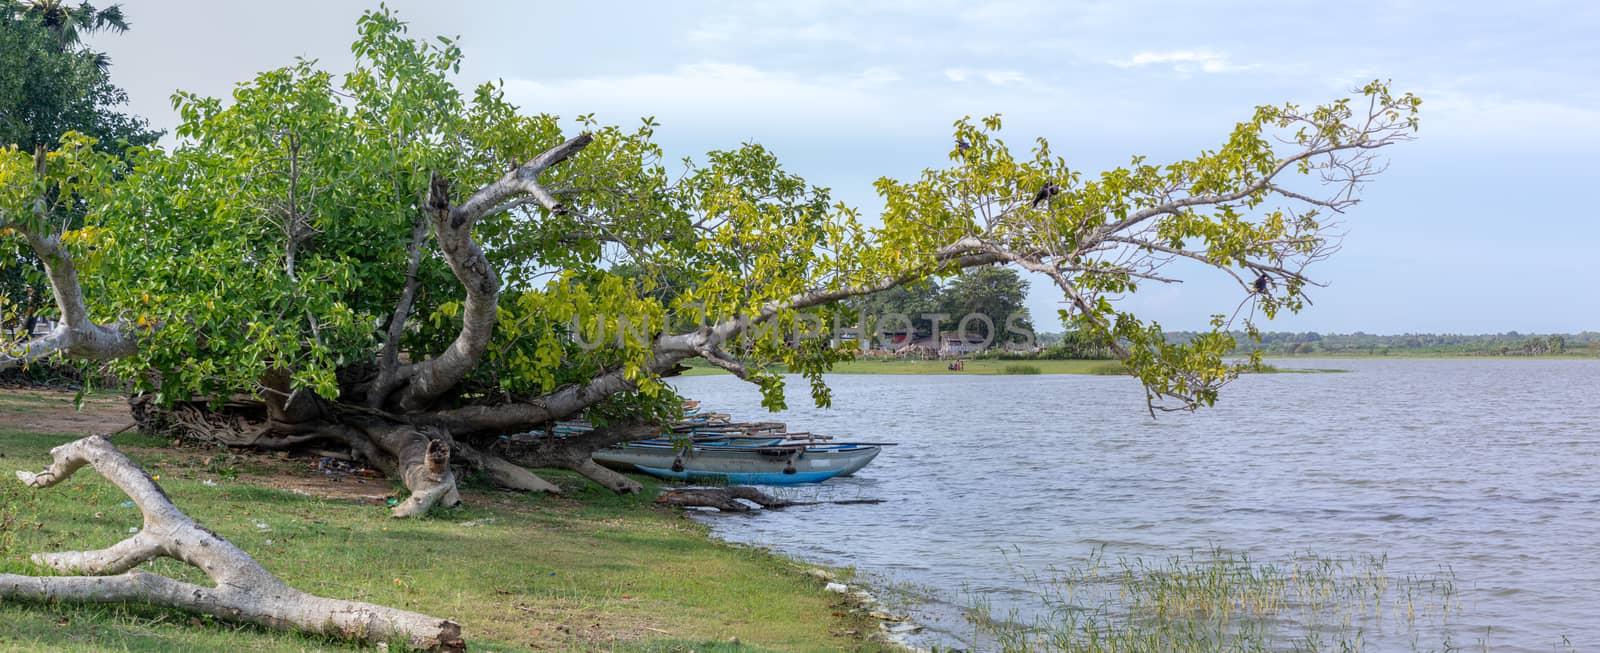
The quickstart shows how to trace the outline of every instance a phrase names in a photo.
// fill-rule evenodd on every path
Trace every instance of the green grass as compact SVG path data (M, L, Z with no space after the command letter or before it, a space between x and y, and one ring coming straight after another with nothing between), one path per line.
M835 616L837 600L792 562L758 549L723 544L710 539L706 528L676 511L652 506L653 481L643 496L618 497L566 471L540 473L565 488L564 498L468 490L466 506L411 520L393 520L380 505L319 498L225 479L193 452L134 448L159 444L149 439L120 436L116 442L152 472L182 510L243 548L290 585L312 593L406 608L459 621L473 651L529 650L713 651L717 652L879 650L879 645L832 634L870 626ZM344 643L264 630L142 605L85 606L24 604L0 602L0 651L196 650L261 651L354 650ZM0 480L0 572L40 574L26 559L29 552L100 548L119 540L140 523L137 509L121 505L127 497L87 468L60 486L32 491L8 479ZM0 469L41 469L48 461L48 449L74 437L0 430ZM172 560L157 560L144 568L192 582L205 582L200 573ZM391 490L380 482L371 491L380 494Z
M1087 373L1095 375L1108 376L1113 376L1128 375L1129 371L1126 366L1119 362L1100 362L1090 368Z
M1027 360L1023 361L991 359L964 360L964 370L954 372L948 368L951 360L885 359L862 358L837 364L829 374L903 375L986 375L1047 374L1125 375L1128 371L1121 362L1102 360ZM687 363L689 369L682 376L696 376L728 374L723 370L697 360ZM1338 371L1324 370L1280 369L1264 363L1256 373L1288 373Z
M830 374L931 375L939 374L962 375L992 375L1015 374L1007 369L1020 364L1037 368L1040 374L1091 374L1095 366L1105 364L1107 361L1077 360L1042 360L1012 361L989 359L964 361L964 371L952 371L948 369L950 360L873 359L863 358L836 364ZM683 376L695 376L728 373L718 368L703 366L694 366L691 362L691 367Z

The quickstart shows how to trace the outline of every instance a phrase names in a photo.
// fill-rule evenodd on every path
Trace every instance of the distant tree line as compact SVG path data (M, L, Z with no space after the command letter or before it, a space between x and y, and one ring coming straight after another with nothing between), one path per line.
M1036 335L1036 344L1041 348L1035 352L997 352L992 356L1004 360L1110 360L1117 357L1109 346L1080 331L1073 330L1060 333L1042 333Z
M888 315L900 315L908 317L917 335L924 336L934 333L955 333L965 317L972 314L987 316L996 328L993 334L995 343L1005 341L1007 322L1016 316L1013 326L1031 332L1033 326L1025 304L1029 284L1015 270L1003 267L977 267L941 282L934 277L920 283L903 285L853 301L849 306L849 313L872 320ZM982 332L987 327L969 323L968 328Z
M1239 345L1235 352L1241 354L1258 350L1269 355L1360 355L1423 354L1490 356L1589 355L1600 356L1600 332L1587 331L1574 334L1525 334L1514 331L1497 334L1418 334L1378 335L1358 331L1350 334L1322 334L1315 332L1266 332L1261 334L1260 343L1255 343L1243 331L1231 334ZM1169 341L1182 343L1196 336L1196 332L1169 332Z

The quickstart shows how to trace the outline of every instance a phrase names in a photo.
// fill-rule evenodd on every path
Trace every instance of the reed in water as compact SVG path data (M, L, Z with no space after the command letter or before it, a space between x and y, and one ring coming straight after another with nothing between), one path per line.
M1432 575L1392 575L1383 556L1326 557L1307 554L1279 562L1259 562L1244 554L1215 549L1155 561L1142 558L1108 560L1100 547L1080 563L1041 574L1022 572L1028 588L1038 597L1041 607L1025 618L1015 609L998 616L990 602L978 598L970 614L977 640L991 643L983 648L1013 653L1235 652L1396 650L1397 645L1420 651L1464 649L1452 639L1463 634L1452 624L1462 607L1454 571L1446 568ZM1476 646L1488 650L1487 633L1479 633Z

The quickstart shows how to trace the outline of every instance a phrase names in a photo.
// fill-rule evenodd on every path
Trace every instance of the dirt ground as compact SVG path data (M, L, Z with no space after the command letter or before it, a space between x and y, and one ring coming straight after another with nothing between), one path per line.
M370 503L384 503L396 493L389 481L373 470L317 456L265 453L207 445L191 445L175 441L173 446L155 448L142 445L151 442L128 427L134 425L124 398L106 394L87 395L79 408L73 408L74 391L8 387L0 389L0 433L9 430L80 436L114 432L113 440L128 453L158 474L163 470L184 470L202 478L228 478L319 497Z
M7 387L0 389L0 430L9 430L84 435L115 432L133 423L125 400L120 397L104 394L92 394L85 397L80 408L73 410L74 391Z
M168 446L153 447L151 439L135 432L125 399L105 393L86 396L80 408L73 409L74 391L33 388L0 387L0 432L15 431L62 434L73 437L112 432L119 447L155 473L167 470L220 481L224 478L323 498L384 505L403 491L377 471L362 466L307 453L276 453L174 441ZM515 510L527 509L505 492L463 490L476 503L490 503Z

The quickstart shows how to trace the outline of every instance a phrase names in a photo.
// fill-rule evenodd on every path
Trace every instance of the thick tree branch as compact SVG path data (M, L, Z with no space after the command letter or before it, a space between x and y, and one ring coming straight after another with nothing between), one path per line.
M446 350L433 358L406 367L401 374L408 382L396 403L402 411L415 411L425 408L434 400L448 392L478 364L493 335L500 285L498 274L492 269L482 248L471 236L472 226L490 209L519 194L532 196L550 211L563 210L558 201L536 181L539 175L580 151L592 141L592 135L583 134L552 148L479 190L459 205L451 205L449 182L436 174L431 181L427 205L436 241L446 261L466 292L460 333Z
M436 241L447 263L467 294L462 309L462 328L449 347L435 357L406 367L402 372L408 383L399 396L397 404L401 411L419 410L450 390L478 364L492 337L497 313L500 281L481 247L471 236L471 222L452 224L449 182L435 174L430 185L428 207Z
M33 488L47 488L63 481L88 464L124 491L143 512L144 526L136 536L100 551L35 554L33 561L61 572L88 575L44 577L0 574L0 598L11 600L91 602L98 603L144 602L282 630L292 630L377 643L397 642L410 647L432 650L465 650L458 625L451 621L372 604L313 596L289 587L230 542L192 520L175 507L161 489L144 470L113 447L106 436L92 436L52 449L53 464L41 473L17 472L18 479ZM213 588L181 582L132 567L156 556L172 557L201 569L217 584Z
M399 358L399 344L412 309L420 283L419 270L423 254L422 248L428 232L429 221L425 215L418 215L415 221L408 250L406 282L389 322L383 346L378 356L379 374L368 391L367 404L370 408L381 408L392 390L401 382Z
M24 365L57 353L73 359L105 361L128 356L137 351L137 341L126 323L103 325L92 322L84 300L75 265L68 254L62 250L59 236L43 236L23 229L18 225L6 223L1 226L22 231L31 247L45 267L52 291L61 314L61 320L50 334L18 345L5 352L0 352L0 369Z
M507 459L517 464L507 466L556 467L571 469L617 493L628 493L641 491L641 485L625 476L594 463L591 456L594 451L618 443L659 436L663 428L654 424L614 424L593 429L583 433L560 437L551 437L526 434L513 437L504 448Z
M551 193L538 183L538 176L553 166L573 156L591 143L593 139L592 134L584 133L550 149L477 191L453 210L453 220L456 225L468 224L490 213L492 209L519 195L531 196L549 211L558 212L563 207Z
M962 269L1008 261L1001 253L985 250L982 241L972 237L964 237L938 251L932 259L932 270L919 269L862 285L812 289L766 305L753 316L734 317L691 332L657 337L652 347L652 356L646 373L660 375L673 369L682 361L701 356L738 336L750 327L770 320L785 310L799 310L885 290L948 267ZM585 383L566 386L527 402L492 406L469 406L417 414L415 420L419 423L441 427L459 435L482 433L501 433L528 429L546 422L574 415L608 397L638 387L623 369L602 374Z

